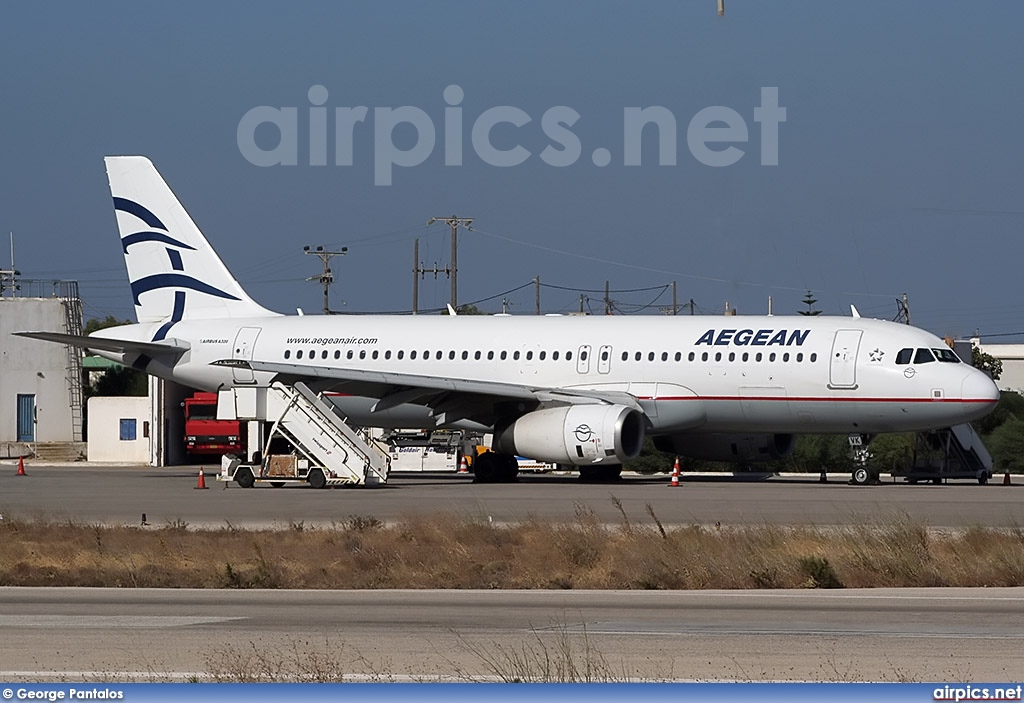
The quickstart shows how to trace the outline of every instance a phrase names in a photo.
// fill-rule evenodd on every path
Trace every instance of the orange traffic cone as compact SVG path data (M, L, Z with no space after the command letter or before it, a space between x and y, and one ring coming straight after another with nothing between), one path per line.
M1009 472L1008 471L1004 473L1003 485L1011 485L1011 481Z
M675 459L674 465L671 477L670 487L677 487L681 484L679 482L680 468L678 456Z
M457 473L462 474L468 474L468 463L465 455L462 455L459 467Z
M21 476L27 476L24 466L23 457L19 456L18 470L16 475Z
M207 489L205 481L205 477L203 469L199 470L197 486L196 484L195 489Z

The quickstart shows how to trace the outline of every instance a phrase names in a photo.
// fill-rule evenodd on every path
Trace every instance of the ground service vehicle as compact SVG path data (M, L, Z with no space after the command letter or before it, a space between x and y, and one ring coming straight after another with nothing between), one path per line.
M185 424L185 442L187 454L194 456L219 455L230 453L245 455L245 440L242 433L242 423L237 420L217 420L217 394L210 392L197 392L183 401Z

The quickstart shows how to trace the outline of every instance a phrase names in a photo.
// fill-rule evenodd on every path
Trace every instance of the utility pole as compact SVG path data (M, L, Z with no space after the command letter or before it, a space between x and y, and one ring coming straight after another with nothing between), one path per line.
M540 277L539 275L534 278L535 286L535 314L539 316L541 313L541 304L540 293L541 289L540 282Z
M611 301L609 293L609 281L606 280L605 289L604 299L605 309L605 315L611 315Z
M672 281L672 315L675 316L678 314L677 295L677 285L676 281Z
M334 280L333 274L329 264L330 259L336 256L343 256L347 254L347 247L342 247L340 251L326 251L323 246L317 246L313 251L308 245L303 247L304 253L314 255L321 259L323 266L323 272L319 275L306 278L307 281L317 281L321 283L323 287L323 314L327 315L331 314L329 304L329 286Z
M910 318L909 300L907 293L904 293L901 300L897 300L898 309L897 322L902 322L908 325L911 325Z
M450 264L451 272L450 276L451 280L451 298L450 303L453 308L457 309L457 231L460 226L468 229L474 218L461 218L453 215L450 217L433 217L428 220L428 226L436 222L442 222L448 225L451 229L451 255Z

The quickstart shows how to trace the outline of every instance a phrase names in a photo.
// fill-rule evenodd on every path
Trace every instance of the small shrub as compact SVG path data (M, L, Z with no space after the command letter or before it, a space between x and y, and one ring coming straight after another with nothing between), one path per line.
M799 571L808 577L808 586L814 588L840 588L844 587L827 558L815 556L809 556L798 559Z

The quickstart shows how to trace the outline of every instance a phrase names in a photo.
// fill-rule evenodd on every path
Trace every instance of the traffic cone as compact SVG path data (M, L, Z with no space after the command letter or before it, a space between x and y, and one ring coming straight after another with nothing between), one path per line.
M199 470L197 486L196 484L195 489L207 489L205 481L205 477L203 469Z
M674 465L671 477L670 487L678 487L680 484L679 480L680 468L678 456L675 459Z
M16 475L21 476L27 476L24 466L23 457L19 456L18 470Z
M457 473L462 474L469 474L468 467L468 463L465 455L462 455L459 467Z
M1003 485L1011 485L1011 481L1009 472L1008 471L1004 473Z
M822 483L827 483L828 479L826 471L822 469L819 476L819 482Z

